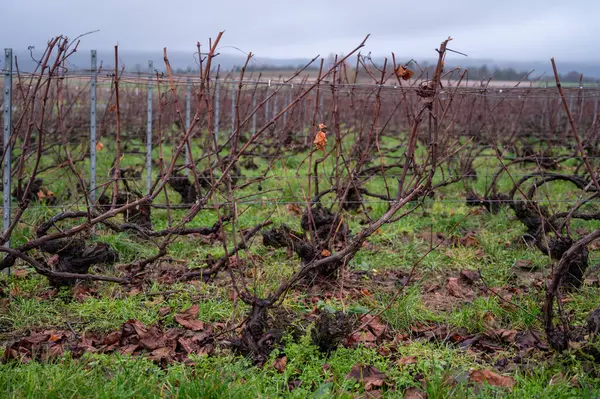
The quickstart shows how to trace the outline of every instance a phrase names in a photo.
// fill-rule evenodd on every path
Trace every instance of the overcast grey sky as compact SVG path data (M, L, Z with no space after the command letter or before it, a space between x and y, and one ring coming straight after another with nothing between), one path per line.
M356 46L368 32L372 35L365 50L377 55L388 55L392 50L401 57L430 58L434 56L433 51L446 36L454 37L451 47L466 53L474 59L490 58L501 60L546 60L552 56L565 61L600 61L600 0L545 1L539 0L432 0L428 1L402 0L232 0L226 1L168 0L1 0L0 47L25 48L31 44L40 50L48 38L62 33L72 37L87 31L101 30L83 39L82 49L109 49L117 42L122 50L158 50L165 46L172 50L194 51L196 40L206 45L208 37L215 37L220 30L226 31L222 41L222 46L235 46L263 57L288 58L347 52ZM235 51L223 47L222 52Z

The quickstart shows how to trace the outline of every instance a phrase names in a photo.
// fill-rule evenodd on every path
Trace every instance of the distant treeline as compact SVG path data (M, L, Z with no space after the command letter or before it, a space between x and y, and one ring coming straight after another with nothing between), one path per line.
M275 71L288 72L294 72L300 69L304 68L305 65L297 65L299 66L287 65L276 66L274 65L259 65L255 66L249 66L246 68L246 72L271 72ZM174 69L175 74L180 75L197 75L200 70L189 67L187 68L178 68ZM230 70L221 70L221 75L229 73L239 73L243 67L240 66L236 66ZM310 66L311 67L305 68L305 71L318 71L318 68Z
M484 65L477 67L473 67L463 68L468 70L468 80L484 80L491 79L499 81L510 81L531 80L554 81L554 76L545 76L541 77L535 74L535 71L528 76L530 71L518 71L514 68L510 67L506 68L495 67L491 68L486 65ZM562 82L576 83L580 81L581 72L572 71L568 73L559 75ZM588 78L583 77L583 82L592 83L598 82L598 79ZM433 74L433 67L427 67L431 69L428 73Z
M472 81L475 80L486 80L490 79L498 81L519 81L523 80L536 81L553 81L554 77L549 75L541 77L533 73L528 76L529 71L519 71L511 67L503 68L497 67L490 67L486 65L480 66L473 66L461 69L460 73L465 70L468 70L467 78ZM246 68L246 72L294 72L304 67L304 65L253 65ZM576 83L580 81L580 73L576 71L572 71L565 74L560 74L561 82ZM423 72L422 77L433 76L435 66L431 65L421 65ZM194 74L198 74L198 70L188 67L187 69L177 68L174 72L179 75ZM583 82L588 83L598 83L599 79L587 78L584 75ZM228 72L239 73L243 67L237 66ZM311 66L304 71L317 71L319 67ZM420 76L420 70L415 70L416 76ZM456 66L449 66L445 68L448 71ZM353 73L353 68L349 67L348 72ZM415 69L411 64L408 68ZM459 77L458 72L454 76ZM224 74L224 70L220 73Z

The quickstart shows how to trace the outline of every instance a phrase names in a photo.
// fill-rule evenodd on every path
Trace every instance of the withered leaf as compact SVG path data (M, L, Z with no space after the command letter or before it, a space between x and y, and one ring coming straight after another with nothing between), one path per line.
M469 284L473 284L480 279L480 276L478 272L473 270L468 270L464 269L466 270L461 270L460 275L460 279L466 283Z
M161 347L151 352L149 356L148 357L149 360L155 361L157 362L163 360L171 360L173 354L173 350L171 348L165 347Z
M289 213L293 215L300 216L304 213L303 212L301 208L298 204L288 204L287 207Z
M376 368L372 366L365 366L360 363L356 363L352 368L351 371L347 374L346 378L352 378L364 384L366 392L374 389L383 387L386 378L385 374Z
M414 356L407 356L399 359L396 362L397 365L406 366L406 365L415 364L416 362L416 357Z
M485 382L492 386L505 387L510 388L516 386L516 382L513 377L507 376L503 376L495 373L489 370L473 370L470 374L470 381L480 383Z
M406 67L401 65L396 68L395 72L397 76L398 77L404 80L408 80L411 79L414 74L414 72Z
M29 336L22 339L23 342L32 345L38 345L43 342L46 342L50 336L51 335L45 332L39 332L37 333L33 333Z
M26 269L18 269L12 272L13 277L21 278L26 276L29 275L29 271Z
M366 343L375 343L377 340L377 338L371 331L367 330L362 330L364 331L359 331L354 333L351 338L353 339L351 340L355 342Z
M473 293L469 290L463 287L460 283L458 278L448 278L446 283L446 287L449 295L458 298L465 298L472 297Z
M475 247L480 245L478 240L474 237L473 233L469 233L463 237L459 238L459 242L462 246L469 247Z
M184 312L176 315L174 318L174 320L185 328L195 331L201 331L205 329L205 326L203 322L197 319L199 311L199 305L193 305Z
M105 336L102 342L105 345L111 345L115 344L120 341L121 335L119 331L115 331Z
M514 261L513 267L528 271L532 271L536 269L536 267L531 260L521 259Z
M186 338L182 337L178 339L178 342L183 350L188 354L196 352L199 348L199 346L197 342L194 338Z
M498 337L501 341L508 343L514 343L516 340L518 334L518 330L497 329L499 330L492 331L490 335Z
M56 335L52 332L51 331L50 336L48 339L49 342L55 342L60 340L64 337L60 334Z
M51 346L50 346L47 353L45 357L48 359L55 358L63 355L65 351L64 345L60 344L56 344Z
M287 364L287 357L285 356L277 358L274 362L273 365L273 366L279 373L283 373L285 371Z
M139 346L136 344L131 344L119 348L119 353L122 354L126 354L130 355L134 353L136 349L138 349Z
M363 324L366 323L368 328L373 334L377 338L381 337L386 331L388 326L381 322L381 319L377 316L370 315L366 315L362 317Z
M326 149L327 141L327 137L325 132L321 130L319 131L318 131L315 138L313 142L318 150L324 150Z
M139 336L139 341L140 345L149 350L154 350L161 347L166 346L164 334L160 331L158 327L153 326L144 334Z
M163 317L169 314L170 310L170 307L166 306L168 307L161 307L158 312L159 316L162 317Z
M404 399L425 399L427 396L427 394L418 388L416 387L411 387L407 389L406 389L403 396Z
M537 331L531 330L527 330L527 331L519 333L516 338L515 342L516 346L520 349L526 349L534 347L544 350L548 349L547 345L543 341L541 338L541 333Z

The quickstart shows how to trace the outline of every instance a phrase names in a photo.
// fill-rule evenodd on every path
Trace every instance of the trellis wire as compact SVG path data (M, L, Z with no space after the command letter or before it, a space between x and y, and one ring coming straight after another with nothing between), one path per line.
M333 200L321 199L317 202L296 199L284 200L279 200L275 197L267 197L255 200L242 200L233 198L233 202L237 205L258 206L264 206L266 205L278 207L280 206L295 205L301 206L309 204L314 205L318 203L325 205L331 205L338 204L340 200ZM28 207L31 209L72 209L86 206L81 201L79 205L76 203L61 205L32 205ZM153 203L149 205L154 208L187 209L196 203L185 203L175 204L163 202L165 203ZM427 199L421 202L429 203L450 204L454 205L467 204L465 199ZM565 204L574 205L580 202L576 199L566 200L551 200L543 199L536 200L536 203L542 205ZM363 204L366 206L373 204L392 204L396 200L390 200L378 199L372 200L364 199L361 201L345 201L345 203L352 204ZM527 203L531 201L524 199L502 200L486 199L485 202L490 203L508 204L509 202L516 203ZM231 205L228 203L222 203L213 203L205 209L209 210L216 207ZM593 199L586 202L589 205L600 205L600 199Z

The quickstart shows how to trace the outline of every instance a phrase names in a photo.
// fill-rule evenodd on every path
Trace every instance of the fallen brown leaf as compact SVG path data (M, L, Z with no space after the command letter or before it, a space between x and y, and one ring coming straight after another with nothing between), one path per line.
M382 322L379 316L365 315L361 319L364 324L365 322L367 326L376 338L381 337L385 333L387 329L387 325Z
M303 213L302 208L297 204L288 204L287 207L289 213L296 216L301 216Z
M185 328L190 329L194 331L201 331L205 329L205 326L203 322L197 319L199 311L199 305L192 305L191 307L182 313L178 314L174 317L174 320Z
M480 245L479 241L474 237L473 233L469 233L465 236L459 239L459 241L462 246L469 247L475 247Z
M29 336L22 339L22 342L32 345L38 345L43 342L47 342L49 337L50 337L50 334L46 332L36 332L38 333L33 333Z
M166 306L168 307L161 307L158 312L159 316L162 317L163 317L169 314L170 310L170 307Z
M131 344L119 348L119 353L121 354L125 354L132 355L135 351L135 350L139 348L140 347L136 344Z
M156 349L149 354L148 359L156 362L167 361L171 360L174 353L173 354L174 351L170 348L166 347L162 347Z
M374 389L383 387L384 386L386 375L376 368L372 366L364 366L359 362L352 367L351 371L347 374L346 378L353 378L359 382L364 383L365 390L369 391Z
M29 271L26 269L16 269L18 270L14 270L12 273L13 276L18 278L27 277L25 276L29 275Z
M535 347L544 350L548 350L547 344L543 342L541 333L537 331L531 329L524 332L519 333L516 338L515 343L518 348L522 350Z
M492 331L489 335L498 337L501 341L508 343L514 343L516 340L518 334L518 330L497 329L499 330Z
M423 399L427 398L427 394L418 388L414 387L411 387L406 390L405 391L403 397L405 399Z
M398 365L404 366L417 363L416 362L416 357L414 356L406 356L408 357L403 357L397 360L396 363Z
M513 377L507 376L503 376L495 373L489 370L473 370L470 374L469 378L471 382L481 383L485 382L493 386L513 388L516 384L516 382Z
M536 267L531 260L516 260L513 265L513 267L528 271L531 271L536 269Z
M107 345L107 346L115 344L120 341L121 335L119 331L115 331L105 336L102 342L102 344Z
M458 298L465 299L471 297L473 297L473 293L469 290L463 287L460 283L458 278L451 277L447 279L446 284L446 288L449 295Z
M273 366L279 373L283 373L285 371L287 364L287 357L285 356L277 358L274 362L273 365Z
M46 357L48 359L55 358L61 356L65 353L65 349L63 345L61 344L56 344L49 347Z
M60 335L54 335L51 331L50 336L48 339L49 342L55 342L60 340L64 337L63 336L59 334Z
M460 279L466 283L469 284L473 284L480 279L480 277L479 272L472 270L461 270L460 275Z
M152 351L157 349L166 345L164 335L157 326L153 326L142 335L139 335L139 341L140 345L147 349Z

